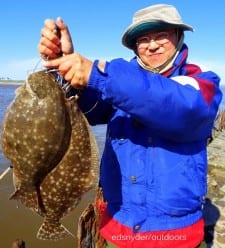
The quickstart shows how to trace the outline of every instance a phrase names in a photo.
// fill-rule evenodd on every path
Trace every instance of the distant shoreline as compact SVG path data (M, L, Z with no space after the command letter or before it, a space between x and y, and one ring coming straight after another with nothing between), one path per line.
M20 84L24 83L25 80L0 80L0 84Z

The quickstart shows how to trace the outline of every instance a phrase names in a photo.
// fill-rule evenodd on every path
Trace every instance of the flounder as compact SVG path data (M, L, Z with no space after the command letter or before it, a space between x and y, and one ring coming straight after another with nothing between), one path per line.
M14 178L16 186L16 190L12 197L20 200L27 207L44 217L44 221L37 234L38 238L43 239L56 240L64 238L69 233L66 228L61 225L60 220L72 210L79 202L83 194L92 188L97 185L98 178L99 158L97 143L93 134L85 117L78 106L76 97L66 98L65 93L55 80L53 75L44 71L34 73L29 76L27 81L17 90L15 99L9 107L4 119L2 136L3 148L3 152L10 160L13 166Z
M30 75L24 84L17 88L15 97L9 106L3 119L2 136L2 149L4 154L10 161L13 167L14 174L17 179L17 184L16 191L11 195L11 199L18 199L26 206L36 211L43 211L41 202L39 196L39 187L45 176L59 163L68 147L71 133L70 119L68 109L65 100L64 93L51 74L41 71Z
M41 197L45 211L44 217L44 221L36 236L41 239L47 239L56 240L62 238L66 235L69 235L67 231L60 223L61 218L70 212L76 205L83 194L92 188L97 185L97 171L99 163L97 145L94 137L89 128L87 120L79 109L75 98L70 98L68 102L70 105L70 112L72 132L69 146L64 156L57 166L46 176L41 184L40 189Z

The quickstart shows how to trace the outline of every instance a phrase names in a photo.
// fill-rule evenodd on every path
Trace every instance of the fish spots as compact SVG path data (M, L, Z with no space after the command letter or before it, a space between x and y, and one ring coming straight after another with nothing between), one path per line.
M24 84L19 87L16 92L16 96L10 104L3 119L2 140L2 147L4 155L10 160L13 166L15 174L19 177L20 185L19 190L16 187L15 191L19 191L17 194L18 199L27 207L31 209L39 209L40 207L36 198L31 200L30 197L36 197L37 185L40 185L44 178L58 163L62 158L64 151L67 149L69 141L69 134L65 136L66 124L69 117L64 94L52 75L42 72L38 72L30 75ZM35 192L32 194L28 194L28 189ZM42 100L38 96L43 96ZM41 91L45 91L44 95ZM52 128L53 124L55 128Z

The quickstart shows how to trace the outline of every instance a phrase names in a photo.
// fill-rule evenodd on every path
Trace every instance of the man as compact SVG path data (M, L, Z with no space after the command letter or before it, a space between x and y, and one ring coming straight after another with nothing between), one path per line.
M100 182L107 205L100 229L102 236L115 247L169 247L190 248L197 247L203 239L204 233L204 223L202 217L202 208L207 187L206 179L207 171L207 156L206 147L222 95L219 89L219 77L212 71L203 72L199 66L187 63L188 49L184 42L184 31L193 31L192 27L184 23L175 7L163 4L159 4L142 9L135 13L132 24L126 30L122 38L123 45L133 50L136 56L128 62L121 58L112 60L108 62L96 60L92 61L73 51L72 41L67 27L60 18L55 21L46 19L38 49L43 58L50 58L43 64L48 68L57 68L59 73L76 89L83 89L79 101L80 107L92 125L107 123L107 131L104 152L101 160L100 177ZM60 37L55 33L56 28L60 31ZM60 52L63 56L58 58Z

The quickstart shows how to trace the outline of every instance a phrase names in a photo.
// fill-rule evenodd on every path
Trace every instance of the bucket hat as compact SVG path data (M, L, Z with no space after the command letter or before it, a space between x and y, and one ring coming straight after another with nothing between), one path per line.
M173 28L178 28L184 31L194 31L192 27L184 23L181 18L180 15L175 7L171 5L161 4L156 4L140 10L135 13L133 17L132 24L127 28L122 37L122 44L130 49L134 49L135 45L135 41L137 37L149 32L159 30L163 30Z

